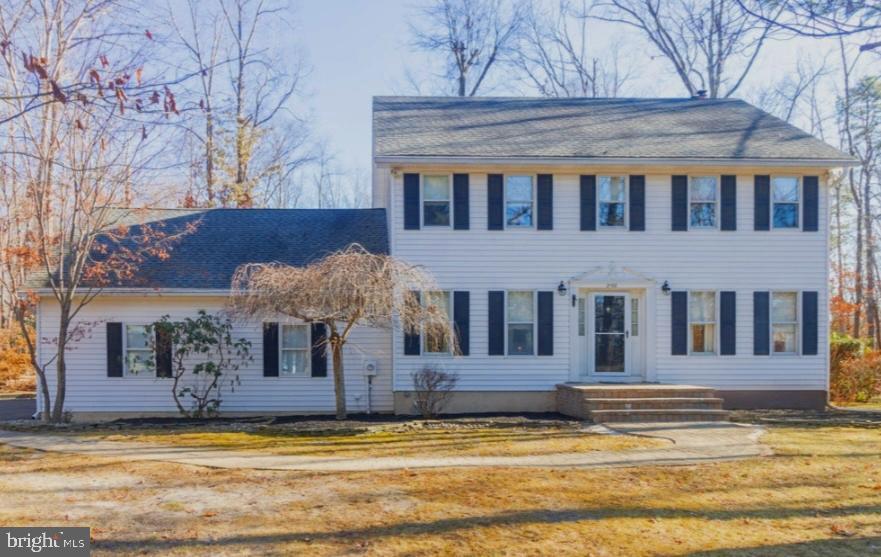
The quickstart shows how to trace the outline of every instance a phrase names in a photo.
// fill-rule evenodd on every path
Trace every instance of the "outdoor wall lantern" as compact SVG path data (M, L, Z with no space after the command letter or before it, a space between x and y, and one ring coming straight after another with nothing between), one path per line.
M568 290L566 286L563 281L560 281L560 282L557 288L557 291L560 296L566 296Z
M671 291L671 288L668 281L665 280L661 287L662 292L666 295L669 295Z

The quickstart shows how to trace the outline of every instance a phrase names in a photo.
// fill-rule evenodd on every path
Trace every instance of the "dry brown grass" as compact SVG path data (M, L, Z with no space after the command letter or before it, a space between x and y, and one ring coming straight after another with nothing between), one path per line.
M881 432L875 427L772 427L766 439L779 454L771 458L673 468L654 467L604 470L510 469L488 468L329 474L210 469L165 463L131 462L0 448L0 523L7 525L90 525L98 544L94 555L479 555L776 557L863 556L881 552Z
M134 441L194 448L215 448L265 451L273 454L350 457L403 456L519 456L592 451L618 451L667 445L666 441L641 437L584 433L579 427L556 426L552 427L537 427L402 429L396 427L342 434L315 434L274 430L243 432L215 431L180 431L154 430L88 434L102 439L116 441Z

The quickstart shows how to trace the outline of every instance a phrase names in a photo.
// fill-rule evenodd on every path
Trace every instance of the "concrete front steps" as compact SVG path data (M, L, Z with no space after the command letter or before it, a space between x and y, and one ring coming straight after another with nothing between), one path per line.
M610 422L678 422L701 421L728 421L728 412L722 409L723 399L716 397L714 389L705 387L686 385L637 384L559 384L557 388L557 409L561 414L590 420L597 423Z

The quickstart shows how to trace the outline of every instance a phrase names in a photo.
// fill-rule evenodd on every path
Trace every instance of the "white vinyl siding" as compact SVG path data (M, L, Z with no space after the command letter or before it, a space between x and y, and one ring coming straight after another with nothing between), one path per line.
M758 168L745 171L728 167L714 168L711 173L699 168L659 172L637 167L628 173L645 175L646 230L644 234L621 233L619 229L580 230L580 174L602 175L604 169L583 168L567 173L554 173L554 230L550 233L526 230L500 235L487 230L487 173L518 173L507 168L470 172L471 231L439 230L403 231L402 174L392 179L391 233L392 254L429 270L443 289L471 291L470 356L443 361L445 369L459 374L458 391L553 391L556 384L570 381L570 364L576 357L569 339L578 337L577 303L554 303L554 355L537 358L488 356L488 292L496 290L553 290L558 283L595 269L601 275L610 263L653 279L658 285L651 314L642 302L639 329L645 340L646 358L659 382L704 385L720 389L826 389L828 348L821 341L819 355L794 358L774 358L753 355L753 291L819 291L818 339L827 337L827 187L822 172L815 169L787 169L795 175L820 175L819 234L774 234L753 230L754 176L774 174L774 169ZM713 355L691 358L671 355L671 297L659 292L664 280L675 290L736 291L736 356ZM671 174L736 175L737 230L729 234L686 234L671 231ZM413 390L410 375L429 361L420 357L396 358L395 388L402 391ZM403 354L403 334L394 332L394 354ZM421 171L415 166L405 171Z
M177 412L170 393L170 383L152 373L140 373L121 382L107 377L106 322L152 323L167 315L176 320L195 316L200 308L214 313L224 309L227 299L222 296L108 296L100 296L83 308L76 320L90 330L67 354L68 376L66 409L75 412ZM290 413L295 412L332 413L335 407L332 368L328 361L328 377L312 377L308 368L306 374L289 376L284 382L263 375L263 321L237 321L232 332L233 338L244 338L251 342L251 359L238 371L239 383L231 390L227 384L222 391L221 412L242 413ZM392 411L390 338L387 330L355 327L344 350L346 402L351 413L367 411L367 382L363 372L364 362L376 360L378 372L372 384L372 410L378 412ZM58 316L57 303L44 297L39 306L38 315L41 338L57 336ZM40 341L40 359L45 362L53 355L53 347L49 341ZM54 373L49 373L50 391L54 392ZM279 317L265 321L280 321Z

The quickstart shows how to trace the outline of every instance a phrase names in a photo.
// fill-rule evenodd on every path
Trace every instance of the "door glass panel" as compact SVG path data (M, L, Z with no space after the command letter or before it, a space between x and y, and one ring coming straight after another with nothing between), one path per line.
M595 354L595 369L597 373L608 372L625 372L625 297L617 295L594 296L595 330L594 340Z

